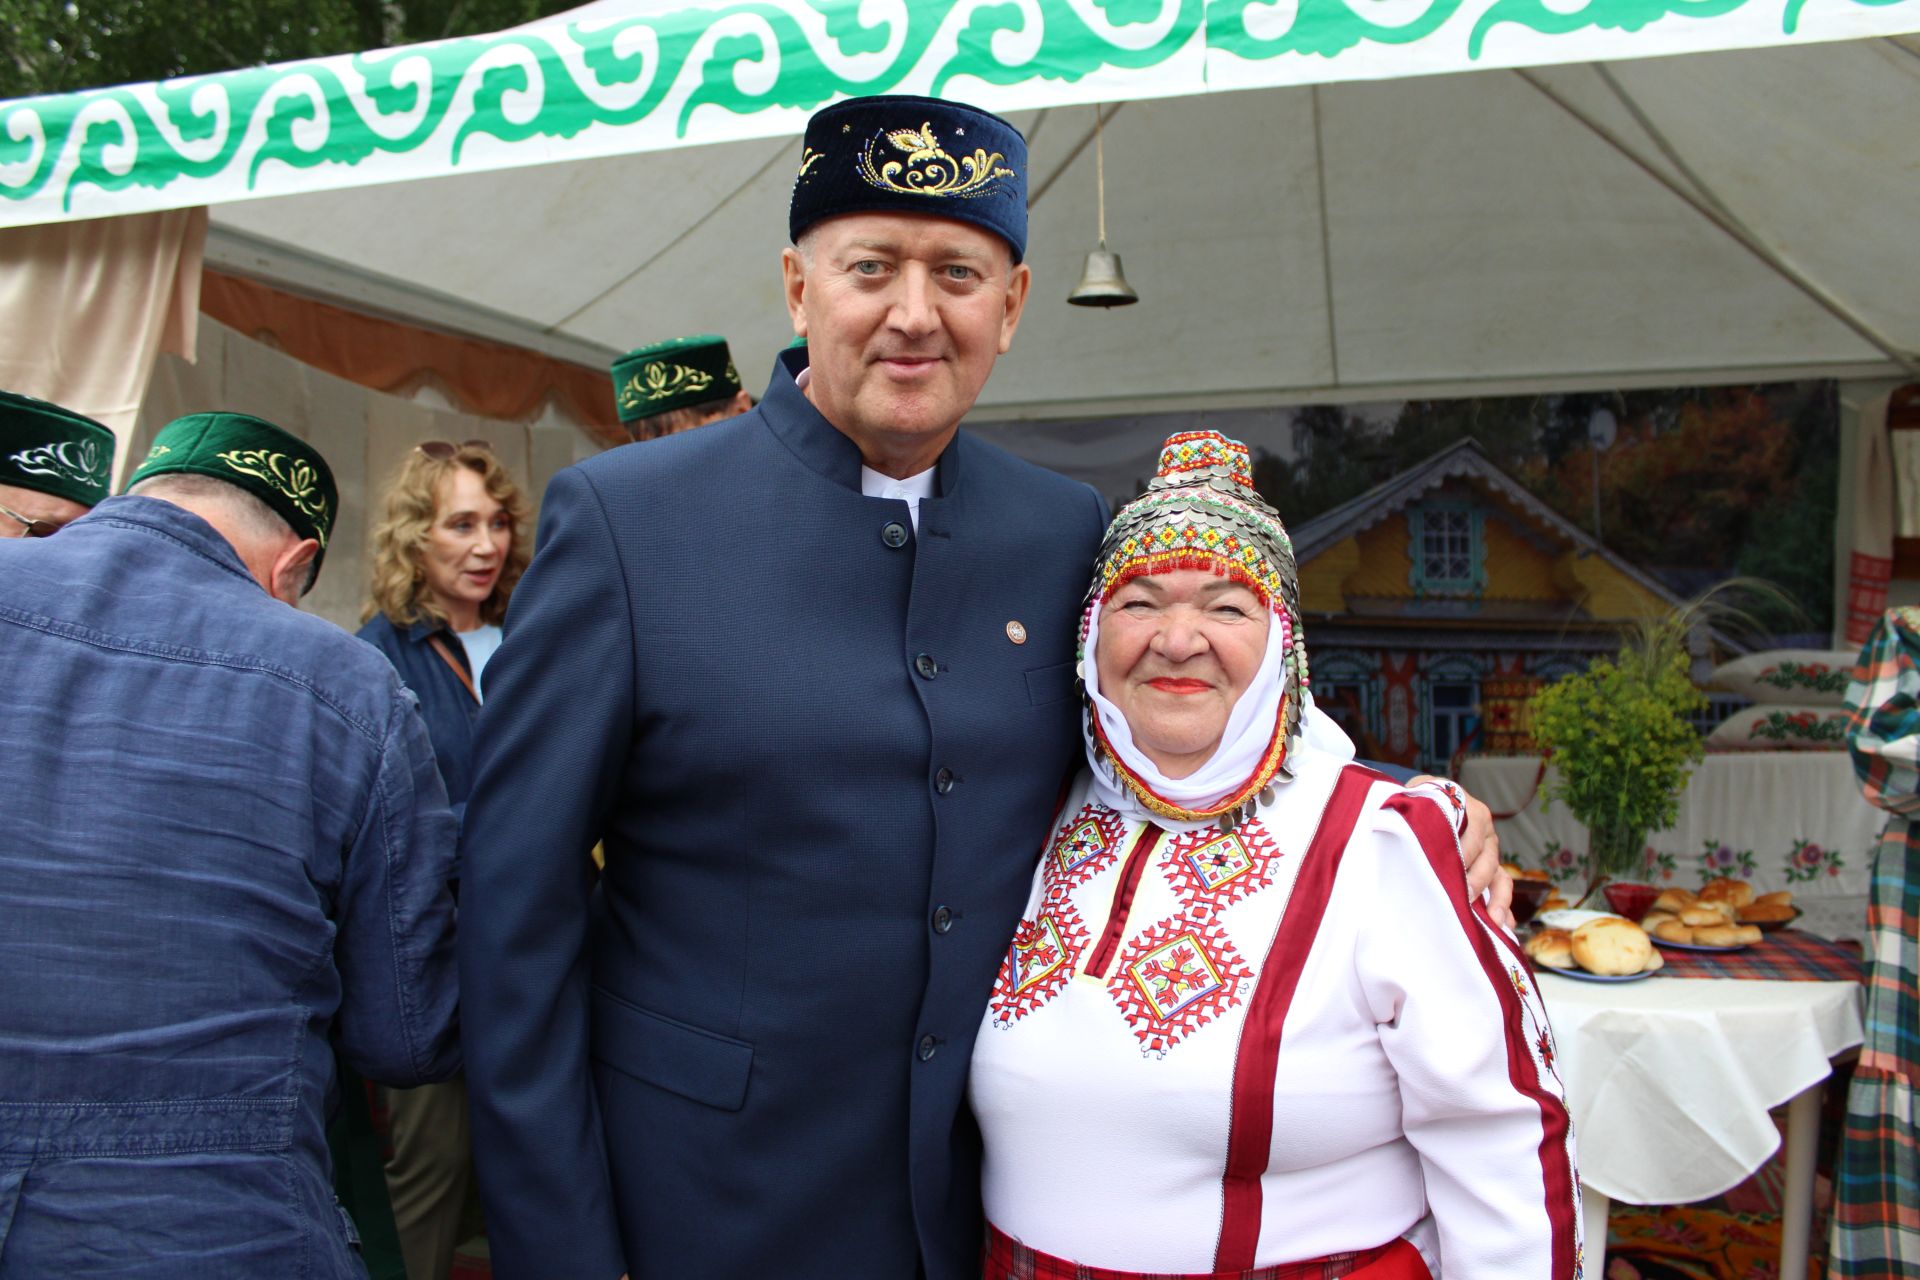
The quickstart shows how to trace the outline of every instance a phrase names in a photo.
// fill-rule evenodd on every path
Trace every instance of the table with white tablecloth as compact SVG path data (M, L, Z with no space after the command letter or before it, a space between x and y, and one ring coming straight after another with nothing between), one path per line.
M1714 877L1729 875L1750 880L1759 892L1789 889L1804 912L1802 926L1829 937L1859 938L1863 933L1872 852L1886 815L1863 800L1849 755L1844 750L1711 753L1694 771L1682 796L1678 821L1672 829L1650 834L1647 880L1692 888ZM1544 783L1552 778L1536 757L1469 756L1462 762L1458 781L1495 812L1503 857L1527 867L1545 869L1571 898L1585 886L1586 831L1561 802L1546 803Z
M1821 1084L1831 1072L1830 1059L1862 1042L1861 989L1859 983L1674 979L1662 976L1625 984L1590 983L1542 972L1538 977L1554 1031L1559 1071L1575 1126L1592 1257L1598 1257L1610 1199L1637 1204L1683 1204L1722 1194L1760 1169L1780 1145L1769 1110L1790 1102L1781 1276L1805 1274Z

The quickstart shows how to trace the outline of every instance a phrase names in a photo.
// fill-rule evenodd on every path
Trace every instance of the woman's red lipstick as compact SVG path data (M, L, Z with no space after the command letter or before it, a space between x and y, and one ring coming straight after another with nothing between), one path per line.
M1147 681L1151 686L1166 692L1178 694L1193 694L1206 691L1211 687L1206 681L1188 678L1162 677Z

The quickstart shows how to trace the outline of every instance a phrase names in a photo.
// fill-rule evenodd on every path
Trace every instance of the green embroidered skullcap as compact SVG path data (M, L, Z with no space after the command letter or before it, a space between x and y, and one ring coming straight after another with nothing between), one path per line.
M804 348L808 345L806 336L802 335L796 335L786 346L784 349L789 350Z
M700 335L673 339L638 348L617 359L611 366L618 414L624 424L679 408L734 396L743 388L724 338L714 335Z
M0 483L31 489L91 507L108 495L114 448L114 435L106 426L55 404L15 393L0 391Z
M337 492L333 475L323 457L312 445L261 419L238 413L202 413L179 418L161 428L149 452L130 478L128 489L154 476L172 473L199 474L226 481L258 497L285 520L299 537L316 539L321 546L313 564L317 573L337 514Z

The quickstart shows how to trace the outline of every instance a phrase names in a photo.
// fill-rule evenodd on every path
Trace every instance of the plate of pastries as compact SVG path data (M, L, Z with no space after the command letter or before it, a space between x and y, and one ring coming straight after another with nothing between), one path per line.
M1664 889L1641 923L1657 945L1685 950L1714 951L1737 950L1759 942L1764 932L1784 927L1799 915L1787 890L1758 895L1750 882L1728 878L1709 881L1697 893L1681 888Z
M1524 945L1535 965L1571 978L1602 982L1626 982L1651 977L1665 962L1642 927L1620 916L1603 913L1560 912L1561 923L1546 922Z

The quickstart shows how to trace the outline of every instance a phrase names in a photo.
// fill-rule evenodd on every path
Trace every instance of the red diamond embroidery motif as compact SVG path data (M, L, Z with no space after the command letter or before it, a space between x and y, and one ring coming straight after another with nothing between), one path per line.
M1162 867L1183 903L1189 907L1206 903L1218 908L1237 902L1272 884L1272 864L1281 854L1265 826L1255 819L1230 833L1207 829L1186 833L1170 842L1162 858Z
M1251 975L1236 949L1214 921L1194 922L1175 917L1161 922L1131 942L1108 982L1108 989L1141 1043L1143 1052L1164 1055L1165 1051L1213 1020L1219 1013L1242 1003L1242 989L1250 985Z
M1050 848L1046 866L1046 879L1051 887L1071 888L1085 882L1114 861L1125 832L1125 822L1117 813L1103 806L1088 804L1072 819L1063 825Z
M1051 902L1037 919L1022 920L1002 964L990 1003L996 1026L1004 1028L1044 1005L1067 986L1090 938L1082 921L1070 901Z

